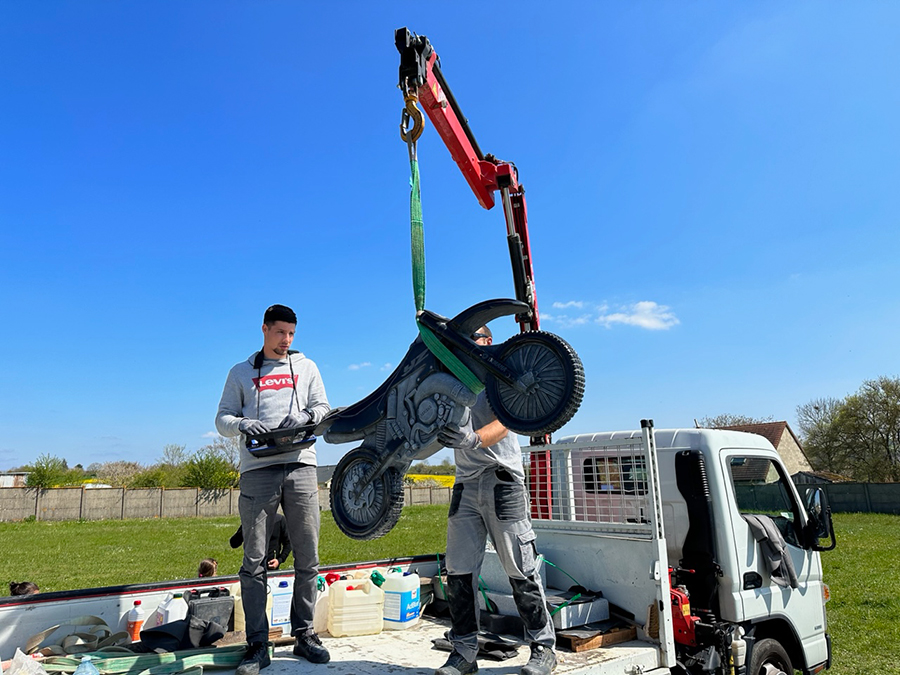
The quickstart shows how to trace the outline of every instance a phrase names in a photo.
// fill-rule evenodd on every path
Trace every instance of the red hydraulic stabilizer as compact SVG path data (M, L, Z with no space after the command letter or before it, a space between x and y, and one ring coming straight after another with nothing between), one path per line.
M677 585L676 570L669 567L671 607L675 643L691 646L697 646L696 625L701 618L691 614L689 595L686 587L682 585Z
M413 34L406 27L395 30L395 44L400 53L399 86L404 95L408 113L415 125L412 129L400 132L405 141L410 134L415 141L421 133L423 121L415 103L419 102L460 169L479 202L487 210L495 205L495 192L499 191L507 227L507 237L516 298L530 306L530 313L515 316L521 332L539 330L540 324L527 222L527 211L524 186L520 183L515 165L482 152L460 108L441 71L439 58L427 37ZM531 451L530 489L532 496L532 518L549 518L551 511L551 471L549 451ZM531 438L532 446L550 444L550 434Z

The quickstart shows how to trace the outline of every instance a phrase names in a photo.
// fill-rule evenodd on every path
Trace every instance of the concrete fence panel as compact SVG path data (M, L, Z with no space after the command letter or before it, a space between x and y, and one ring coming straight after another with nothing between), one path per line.
M164 491L162 501L163 505L162 512L166 515L163 517L189 517L198 515L198 489L194 488L185 488L181 489L168 489Z
M123 513L123 498L126 491L124 488L96 488L92 489L83 489L81 496L82 501L81 508L81 518L88 520L122 519Z
M25 488L4 487L0 489L0 521L19 521L36 515L36 506L37 490Z
M81 501L84 490L79 488L59 488L40 490L38 496L37 519L44 521L54 521L77 520L81 517Z
M878 513L900 514L900 484L893 484L873 483L866 486L868 491L869 499L870 511Z
M198 515L202 517L216 517L232 515L231 508L231 489L221 489L219 490L202 490L198 491Z
M124 506L123 511L125 519L152 518L157 518L161 517L162 511L162 504L164 489L160 488L143 488L139 489L126 490L124 496Z

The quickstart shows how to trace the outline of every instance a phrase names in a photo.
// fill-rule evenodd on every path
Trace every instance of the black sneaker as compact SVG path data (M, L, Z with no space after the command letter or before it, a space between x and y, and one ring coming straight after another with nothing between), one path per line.
M449 657L443 666L435 671L435 675L465 675L469 673L474 673L478 672L477 661L468 662L461 654L454 650Z
M528 662L521 670L521 675L548 675L557 667L557 659L552 649L542 645L531 644L531 655Z
M322 645L321 641L315 633L301 635L297 635L293 652L294 655L304 658L311 663L321 664L330 662L330 655L326 648Z
M236 675L258 675L260 670L269 666L271 662L267 643L250 643L244 657L236 670Z

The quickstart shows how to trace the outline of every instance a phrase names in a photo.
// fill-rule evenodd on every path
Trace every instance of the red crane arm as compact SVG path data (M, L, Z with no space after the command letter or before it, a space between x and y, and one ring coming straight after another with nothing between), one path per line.
M401 56L400 75L400 87L404 94L415 94L423 108L481 205L490 210L495 204L495 192L500 191L507 227L507 234L516 298L531 306L530 315L518 315L516 319L522 332L539 329L539 318L527 222L527 211L524 187L519 183L516 165L482 153L440 69L439 58L426 37L412 34L405 27L395 31L395 43Z

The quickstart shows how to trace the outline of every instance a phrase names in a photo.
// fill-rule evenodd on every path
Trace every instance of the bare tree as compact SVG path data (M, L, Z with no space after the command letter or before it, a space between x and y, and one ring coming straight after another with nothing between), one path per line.
M162 463L175 467L181 466L183 464L187 461L186 446L183 444L167 444L163 450L163 459Z
M774 421L773 417L758 418L737 414L724 413L713 417L705 417L695 420L695 425L699 428L717 428L753 424L767 423Z

